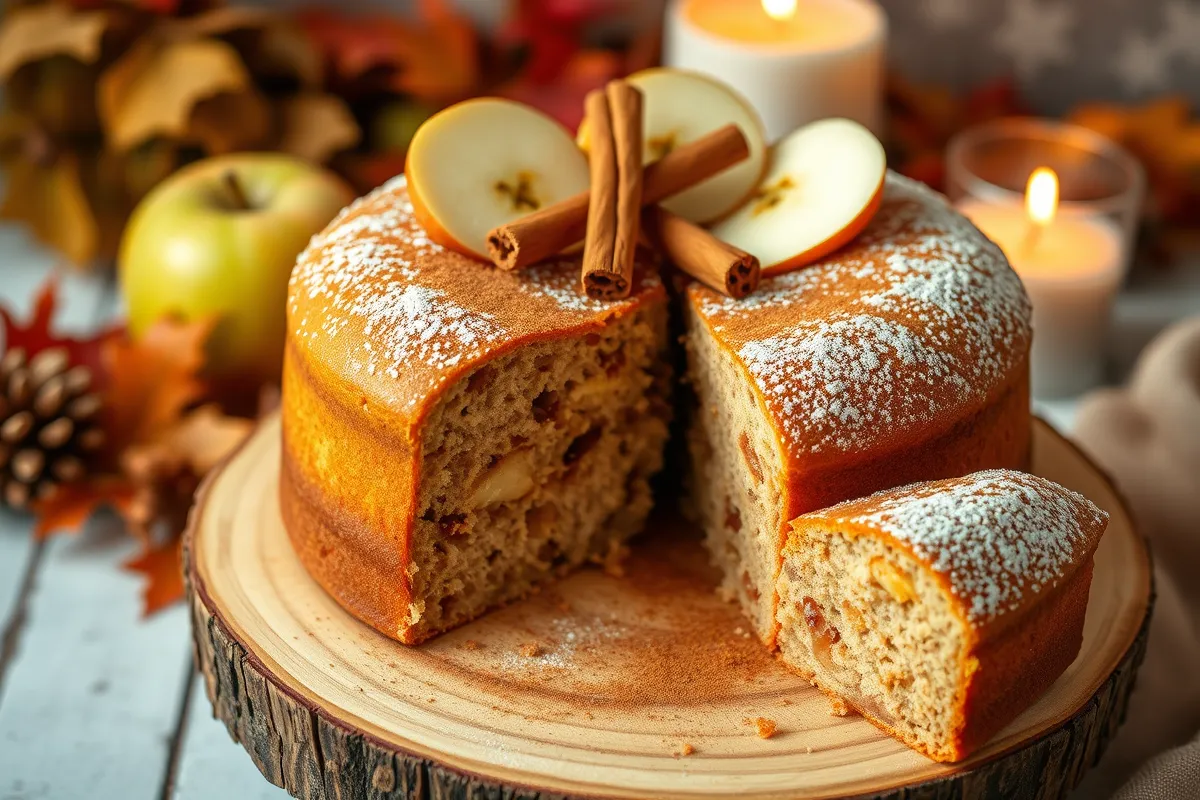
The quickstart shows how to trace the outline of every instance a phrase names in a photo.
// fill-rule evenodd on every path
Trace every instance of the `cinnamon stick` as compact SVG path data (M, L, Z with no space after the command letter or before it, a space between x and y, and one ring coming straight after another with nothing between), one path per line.
M615 146L618 181L616 216L617 223L612 266L614 272L624 278L619 296L627 296L633 276L635 252L639 237L643 190L643 157L642 153L643 99L641 91L625 81L617 80L608 82L605 91L610 111L613 139Z
M756 257L717 238L713 234L683 218L658 206L650 206L643 211L644 229L651 240L677 268L710 288L734 298L741 298L754 291L760 280L760 263Z
M618 221L617 217L619 174L615 138L613 134L611 110L605 90L590 91L585 100L585 112L591 133L591 146L589 154L590 191L582 268L582 280L585 293L594 297L618 295L623 297L628 293L629 281L625 276L614 272L614 257Z
M488 237L488 250L494 264L503 269L513 270L522 268L559 253L585 238L590 193L584 192L492 230ZM658 161L646 167L643 175L642 206L656 203L706 179L747 158L749 154L748 142L736 125L730 124L692 142L680 146Z

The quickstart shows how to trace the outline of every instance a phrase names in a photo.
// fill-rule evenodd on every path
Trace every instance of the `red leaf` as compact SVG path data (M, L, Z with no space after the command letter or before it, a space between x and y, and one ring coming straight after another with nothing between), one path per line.
M29 357L46 348L61 347L67 349L71 364L81 364L88 367L98 385L102 385L105 372L101 353L106 344L123 334L123 326L114 326L103 330L89 338L78 338L56 335L50 330L57 303L58 277L51 277L41 288L36 298L32 318L23 326L13 319L8 310L0 306L0 318L3 324L5 349L23 348Z
M552 116L573 132L582 121L584 98L590 90L604 86L608 81L623 75L623 61L615 52L604 50L585 50L574 55L553 83L538 83L530 80L520 79L497 92L500 96L526 103Z
M184 595L184 588L181 563L182 537L177 535L170 543L146 547L142 553L121 565L126 570L142 575L145 580L142 589L143 607L143 617L147 617L180 600Z
M384 16L358 16L350 18L324 10L314 9L303 12L296 18L316 48L330 65L335 76L345 81L354 81L376 67L387 70L387 85L395 91L436 102L456 100L474 91L479 78L479 70L476 33L467 20L449 7L445 0L421 0L417 19L405 20Z
M37 519L34 530L35 539L43 539L56 532L78 533L89 518L102 507L111 507L123 516L127 513L128 507L134 496L133 488L123 479L108 475L79 483L61 486L47 499L34 502L32 507Z
M584 27L587 23L611 14L617 6L613 0L518 0L516 14L501 30L497 38L502 46L521 49L525 52L521 80L535 84L554 83L582 47Z

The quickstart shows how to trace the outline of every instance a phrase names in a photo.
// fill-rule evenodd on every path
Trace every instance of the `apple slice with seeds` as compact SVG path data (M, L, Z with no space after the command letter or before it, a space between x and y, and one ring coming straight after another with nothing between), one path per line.
M414 215L432 240L448 248L483 261L488 260L486 241L489 230L589 189L588 163L568 131L553 119L528 106L508 100L483 98L464 101L433 116L418 129L409 147L405 168Z
M765 175L748 201L711 230L719 238L760 258L763 275L780 273L812 263L849 242L870 222L881 202L887 163L882 145L869 130L854 121L836 118L817 121L798 129L773 146Z
M713 222L742 204L759 183L765 167L767 147L763 125L757 113L745 98L725 84L703 74L672 68L652 68L630 75L626 81L642 91L644 99L643 126L643 162L652 163L679 146L693 141L730 123L737 124L749 144L749 158L660 203L663 207L693 222L701 224ZM590 133L585 119L577 134L581 147L587 150Z

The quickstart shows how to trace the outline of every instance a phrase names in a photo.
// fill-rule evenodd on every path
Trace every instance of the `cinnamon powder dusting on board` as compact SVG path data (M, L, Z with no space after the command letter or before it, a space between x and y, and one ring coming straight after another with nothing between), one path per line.
M578 706L581 714L597 705L647 708L705 704L776 686L781 679L793 681L757 638L744 635L746 623L736 606L722 601L716 594L717 578L699 541L680 542L680 536L657 531L654 538L634 543L619 580L594 567L583 571L551 590L490 614L485 620L427 644L421 651L440 661L440 667L457 666L463 679L532 712L541 697ZM467 651L456 638L478 640L480 649ZM537 649L522 647L536 641Z

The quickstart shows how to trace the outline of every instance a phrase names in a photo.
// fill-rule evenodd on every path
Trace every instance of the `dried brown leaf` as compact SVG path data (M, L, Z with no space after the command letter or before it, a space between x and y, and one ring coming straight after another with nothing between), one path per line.
M264 97L254 88L234 92L224 92L202 99L194 105L189 120L186 139L198 142L208 154L215 155L242 150L262 148L267 146L272 137L273 121L269 105Z
M32 159L18 158L8 163L5 199L0 206L0 218L17 221L26 224L38 240L61 253L74 265L85 265L99 254L100 233L95 215L84 188L79 157L70 153L61 153L48 164L40 164Z
M102 74L98 88L99 109L109 142L119 150L126 150L155 136L185 139L194 107L202 100L227 92L234 93L245 91L250 85L250 77L236 50L227 43L215 40L197 39L178 41L150 38L139 43Z
M344 101L334 95L315 93L303 93L283 100L279 106L281 133L278 149L317 163L324 163L336 153L356 145L362 136L359 127Z
M7 80L19 67L57 55L66 55L88 64L95 62L100 54L101 41L110 16L104 11L76 11L66 4L46 3L37 5L19 7L7 11L0 22L0 80Z
M216 404L208 404L188 413L181 422L163 436L160 441L175 452L181 455L197 475L203 475L223 460L240 445L253 429L254 423L246 418L226 416Z

